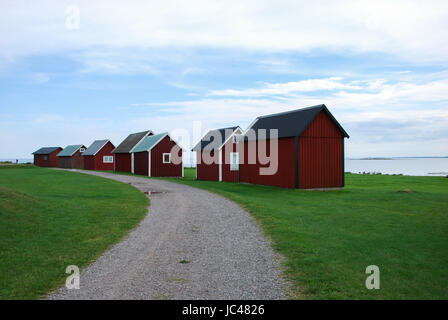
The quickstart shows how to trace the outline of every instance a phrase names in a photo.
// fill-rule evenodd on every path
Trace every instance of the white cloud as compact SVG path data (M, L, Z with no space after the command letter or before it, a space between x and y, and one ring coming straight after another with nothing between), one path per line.
M48 82L50 80L50 76L48 74L44 73L33 73L31 76L32 81L37 84L44 83Z
M253 119L258 116L324 103L347 130L351 136L348 142L348 156L402 155L404 152L408 155L440 155L448 154L448 145L440 146L440 142L448 136L448 100L445 95L448 90L448 77L442 78L438 73L439 79L432 81L430 75L399 82L389 82L383 79L353 81L334 79L340 89L323 93L321 84L308 87L301 92L297 83L315 83L313 79L290 83L267 84L263 88L242 90L225 89L218 92L235 96L223 98L219 96L186 101L178 101L158 103L141 103L133 106L148 111L148 116L135 120L139 123L168 124L169 129L180 128L197 120L202 121L204 127L213 128L236 125L246 128ZM345 87L353 88L353 91L347 91ZM427 152L432 148L438 152ZM395 148L390 148L391 144L395 144ZM383 145L389 146L383 150ZM409 148L410 143L413 147Z
M4 57L42 53L52 53L67 50L86 50L100 47L111 48L134 48L143 49L167 47L176 48L194 47L217 48L240 48L269 51L305 51L320 49L332 51L381 52L398 56L411 61L446 60L448 53L448 44L445 40L448 26L448 1L369 1L365 0L321 1L234 1L199 0L186 2L181 0L165 1L139 1L125 2L116 0L80 1L8 1L2 0L0 14L0 51ZM75 4L80 8L80 28L76 30L66 28L66 7Z
M143 54L143 53L130 50L91 50L80 52L82 53L71 54L72 58L82 63L83 65L82 73L94 73L117 74L151 74L155 75L160 73L160 69L157 65L160 59L147 54Z
M67 143L75 138L88 143L88 139L109 137L119 142L127 133L150 128L158 132L187 126L199 119L208 128L238 124L245 128L256 116L317 104L325 103L351 134L350 145L365 153L358 156L378 155L385 144L384 137L395 142L386 142L392 152L402 145L411 150L441 150L448 155L447 144L439 146L448 126L447 113L448 71L426 74L409 72L418 64L445 65L448 61L448 43L445 38L448 27L448 1L378 1L356 0L326 1L235 1L134 1L108 0L86 1L14 1L0 0L0 70L7 70L10 64L20 61L18 57L32 55L69 57L81 63L83 73L130 74L149 74L161 77L170 69L179 76L164 80L178 87L193 90L190 94L193 100L143 103L136 97L132 108L138 108L138 112L114 125L97 119L68 120L49 114L33 118L23 137L29 144L29 137L39 131L39 140L54 144ZM369 75L355 76L347 60L338 77L334 77L335 62L325 77L325 66L302 65L292 58L296 52L312 55L316 52L333 53L349 58L354 53L376 53L393 55L404 69L393 74L387 73L365 80ZM201 89L181 78L193 74L212 76L230 65L231 61L255 56L258 61L250 61L269 73L276 69L289 76L286 81L256 83L252 88L232 86L211 90L204 96ZM78 5L80 10L80 29L66 28L66 9L68 5ZM300 72L302 76L314 68L320 77L291 81L292 74ZM35 82L43 83L50 80L49 73L30 74ZM11 134L12 127L4 128L2 123L3 137ZM90 82L89 87L104 86L103 82ZM6 151L14 150L15 145L7 144ZM419 143L421 136L433 137ZM199 56L196 52L204 49L206 53ZM216 57L212 57L215 48L219 49ZM82 126L83 136L76 136ZM48 123L58 124L49 128Z
M331 78L317 79L311 79L293 82L281 83L268 83L260 88L256 88L240 90L229 89L221 90L212 90L209 95L216 96L248 96L255 97L259 96L282 95L286 95L299 92L310 92L324 90L346 89L353 90L361 89L360 86L349 83L344 83L340 77L329 77Z
M87 144L91 143L94 138L100 139L104 137L105 129L109 123L106 119L98 119L73 116L67 117L61 114L54 113L52 114L29 114L18 117L10 116L5 119L2 117L0 121L0 144L3 148L0 152L0 158L32 158L31 153L43 146L59 146L64 147L70 144L76 144L80 143Z

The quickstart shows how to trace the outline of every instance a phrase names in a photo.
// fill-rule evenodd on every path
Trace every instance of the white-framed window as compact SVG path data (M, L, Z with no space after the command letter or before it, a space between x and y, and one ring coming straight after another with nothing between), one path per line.
M163 153L163 160L162 158L163 162L164 163L171 163L171 154L169 153Z
M231 152L230 155L230 170L233 171L239 170L239 153L237 152Z
M82 153L85 152L86 149L84 148L80 148L80 152Z
M43 160L47 161L48 160L48 156L46 155L44 155L43 158Z
M113 156L103 156L103 163L113 163Z

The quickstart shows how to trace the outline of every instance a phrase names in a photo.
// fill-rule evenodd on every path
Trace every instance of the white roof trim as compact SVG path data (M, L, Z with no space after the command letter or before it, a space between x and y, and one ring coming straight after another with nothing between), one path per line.
M182 151L185 151L176 140L171 137L169 133L167 133L161 138L149 149L146 151L150 151L167 136L169 137L171 141L175 142L176 145L180 147Z
M224 142L218 149L218 151L222 149L229 140L236 134L239 129L241 135L243 133L242 129L238 126L228 138Z
M198 151L202 152L202 150L196 150L197 147L200 146L201 142L202 142L204 137L208 135L210 132L215 131L220 129L211 129L213 130L209 130L201 139L192 149L192 151ZM240 130L243 135L243 132L240 126L237 126L235 130L232 132L231 136L233 136L236 131L239 130ZM219 146L218 150L220 150L225 144L229 140L230 136L229 137L224 143ZM223 128L226 129L228 128Z
M109 141L110 143L110 140L107 140L105 144L101 146L102 147L98 149L96 153L95 152L93 156L97 156L96 155Z
M73 152L70 156L72 156L78 151L82 148L86 149L88 148L83 145L81 146Z
M138 142L138 143L134 145L134 146L129 152L129 153L133 153L134 148L136 148L143 140L144 139L151 134L153 134L153 133L150 129Z
M169 136L169 134L167 133L164 135L155 143L147 150L149 152L150 151L159 143L167 136Z
M184 153L185 149L181 147L179 143L174 139L171 137L169 133L166 133L155 143L147 150L145 151L149 152L157 145L166 137L168 136L176 145L180 147L180 148ZM134 152L132 151L137 145L131 150L133 154Z
M202 150L200 150L200 146L202 141L203 141L204 137L208 135L210 132L220 130L218 129L212 129L210 130L204 135L202 137L199 141L192 149L192 151L198 151L202 152ZM198 148L199 146L199 150L196 150L196 148Z
M245 135L246 135L246 134L255 124L259 119L259 117L257 117L249 126L242 134Z
M179 144L177 140L173 139L169 133L167 134L172 141L176 143L175 144L179 146L184 153L186 150L187 149L185 149Z
M69 157L73 156L76 152L82 148L83 148L87 149L88 148L83 145L80 146L80 147L76 149L73 153L67 156L60 156L63 157ZM59 156L59 153L60 153L64 150L61 150L56 156Z

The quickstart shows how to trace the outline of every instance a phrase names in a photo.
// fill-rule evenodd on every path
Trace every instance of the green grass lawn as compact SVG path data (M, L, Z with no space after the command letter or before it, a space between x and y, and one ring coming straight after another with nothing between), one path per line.
M233 183L205 181L195 181L195 169L185 169L185 179L173 179L169 180L212 191L233 200L252 213L260 224L264 232L272 239L274 248L286 257L285 272L295 285L295 296L310 299L448 299L448 179L443 177L422 177L346 174L346 186L343 190L322 192L318 191L292 190L272 187ZM365 270L368 265L378 265L381 273L381 289L368 291L365 286ZM409 189L414 192L398 192Z
M96 258L109 247L118 241L140 222L146 214L149 202L146 196L136 189L126 184L89 175L20 165L21 166L0 166L0 299L35 299L64 284L67 276L65 269L69 265L85 266Z
M272 239L274 248L285 256L285 273L294 283L293 294L297 297L311 299L448 299L448 179L441 177L417 177L346 174L346 186L343 190L326 192L282 189L273 187L206 181L195 181L195 169L185 169L185 179L172 178L168 180L201 188L220 194L238 203L252 213L266 234ZM22 166L0 166L0 299L8 299L41 297L64 283L66 277L65 268L72 264L82 267L97 257L112 244L118 241L144 217L149 199L129 185L93 176L21 165ZM378 265L381 272L381 290L367 290L365 286L365 268L369 265Z

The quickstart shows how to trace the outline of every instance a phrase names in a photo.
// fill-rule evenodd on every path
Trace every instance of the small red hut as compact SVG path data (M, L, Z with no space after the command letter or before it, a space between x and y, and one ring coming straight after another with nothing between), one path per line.
M183 177L184 173L182 158L182 148L170 137L168 133L163 133L155 135L147 136L131 150L134 172L136 174L154 177Z
M42 167L57 167L58 165L58 161L57 154L63 149L60 147L43 147L38 150L32 153L34 156L34 165Z
M143 132L135 133L131 134L116 147L112 152L114 155L114 170L117 171L130 172L134 173L132 165L132 156L130 151L140 142L147 136L153 135L152 131L148 130Z
M114 157L112 151L116 148L109 140L105 139L106 140L97 140L92 143L86 150L83 154L84 162L84 169L89 170L107 170L111 171L114 170Z
M202 180L209 180L234 182L239 181L239 155L236 142L236 137L242 133L241 127L234 127L222 128L209 131L198 143L192 150L196 152L196 169L197 179Z
M329 111L324 104L265 116L258 117L246 131L242 140L239 145L239 151L242 156L240 167L240 181L243 182L292 188L310 189L317 188L339 188L344 186L344 138L350 137ZM258 150L266 146L264 153L272 158L273 154L270 143L271 138L269 134L272 129L278 129L277 168L274 173L265 174L261 172L271 164L263 164L257 151L255 162L249 159L250 154L249 149ZM259 134L265 130L266 136Z
M86 148L84 145L69 145L62 150L62 151L57 154L58 160L58 168L80 169L84 169L84 160L82 156L83 152L85 152Z

